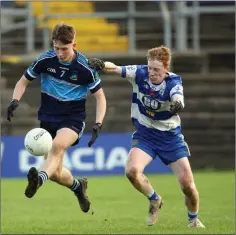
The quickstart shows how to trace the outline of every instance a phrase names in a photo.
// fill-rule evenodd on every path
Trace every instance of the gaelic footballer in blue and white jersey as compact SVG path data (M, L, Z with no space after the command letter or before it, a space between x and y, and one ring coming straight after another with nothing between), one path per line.
M170 72L171 51L168 47L160 46L148 50L147 55L147 65L138 65L118 66L112 62L102 60L97 58L91 59L88 62L91 67L120 75L131 83L133 87L133 94L131 108L131 117L136 130L132 136L131 148L126 162L125 173L131 184L141 193L147 197L150 203L146 222L149 227L158 221L159 216L159 212L163 204L163 200L159 193L156 192L144 174L144 170L151 161L156 158L160 158L163 163L171 168L178 180L185 197L185 205L188 211L188 227L197 227L206 228L198 218L199 204L199 195L195 185L192 172L188 158L190 154L188 147L181 132L181 122L178 113L184 109L184 100L182 80L180 76Z
M133 96L131 114L132 118L137 120L140 124L145 126L149 128L154 128L163 131L167 131L172 130L179 126L180 126L180 119L178 114L173 114L170 110L170 103L177 95L183 102L183 89L181 77L178 75L170 72L163 82L159 85L155 85L150 82L148 78L148 70L146 65L135 65L131 66L122 66L122 77L126 78L133 86Z
M121 76L126 79L132 84L133 92L131 110L131 116L133 123L136 128L136 131L133 135L133 143L136 143L136 140L145 138L152 149L154 146L158 150L171 151L177 148L186 147L186 143L183 139L183 135L181 133L181 121L179 115L176 113L171 112L171 102L175 100L179 100L184 108L184 98L182 80L180 76L174 73L170 72L167 73L165 78L161 84L157 85L152 84L149 78L147 65L129 65L127 66L121 66L122 70ZM149 155L156 157L154 153Z

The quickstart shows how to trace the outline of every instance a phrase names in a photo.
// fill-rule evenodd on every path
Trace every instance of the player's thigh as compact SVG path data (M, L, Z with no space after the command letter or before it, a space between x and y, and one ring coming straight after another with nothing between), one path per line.
M170 163L169 167L170 166L173 172L176 176L178 179L179 183L183 186L191 184L193 182L194 182L193 176L191 168L189 161L187 157L183 157L176 161L171 163Z
M69 128L64 127L64 128L59 129L56 134L56 136L53 141L53 145L52 149L59 151L60 150L64 150L64 151L70 147L70 146L76 142L79 137L79 135L74 131Z
M144 169L153 159L150 155L143 150L139 148L135 147L133 147L130 151L128 155L127 161L126 164L126 172L128 172L134 169L140 172L143 172Z
M59 128L57 129L59 130L65 128L69 129L75 133L76 133L78 137L77 138L71 145L73 146L79 143L79 140L83 133L85 127L85 123L82 120L78 121L80 120L76 121L65 121L61 123Z

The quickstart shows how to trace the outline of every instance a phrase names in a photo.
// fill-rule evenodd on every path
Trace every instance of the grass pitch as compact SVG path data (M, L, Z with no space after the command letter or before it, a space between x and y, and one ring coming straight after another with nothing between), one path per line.
M131 186L128 181L124 176L99 177L89 177L89 187L88 192L94 213L89 212L85 214L81 212L77 201L72 192L68 189L49 181L38 191L34 198L29 199L24 196L24 192L26 184L26 179L13 180L3 179L1 182L1 234L235 234L235 181L234 172L195 172L195 179L200 195L200 219L205 224L206 229L187 228L187 213L184 204L183 195L180 191L176 178L172 175L150 175L148 176L155 189L163 198L165 203L160 213L159 222L153 226L149 227L145 224L148 207L148 200Z

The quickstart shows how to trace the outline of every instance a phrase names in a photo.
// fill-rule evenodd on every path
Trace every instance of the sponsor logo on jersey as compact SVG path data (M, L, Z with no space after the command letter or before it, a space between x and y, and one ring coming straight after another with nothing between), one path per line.
M69 70L69 68L63 67L59 67L60 69Z
M160 103L159 100L153 98L153 97L149 95L145 95L142 97L142 101L146 109L150 111L158 111L156 110L160 109L161 105L161 101Z

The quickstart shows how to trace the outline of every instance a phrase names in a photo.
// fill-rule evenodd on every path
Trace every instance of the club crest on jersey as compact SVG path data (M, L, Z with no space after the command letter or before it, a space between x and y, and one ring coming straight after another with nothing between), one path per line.
M78 75L77 74L73 74L70 78L72 80L78 80Z
M151 89L150 91L150 95L153 96L155 96L155 91Z

